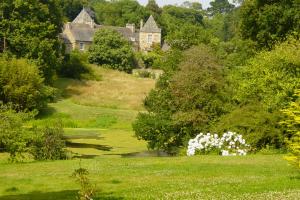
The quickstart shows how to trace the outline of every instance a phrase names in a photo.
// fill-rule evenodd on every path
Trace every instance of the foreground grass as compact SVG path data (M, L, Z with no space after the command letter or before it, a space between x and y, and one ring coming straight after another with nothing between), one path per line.
M18 164L7 164L4 160L0 161L0 200L58 200L62 199L67 200L75 199L78 187L70 176L74 170L80 166L86 168L90 171L90 178L96 184L99 191L96 199L281 199L298 199L300 195L300 179L299 174L282 159L282 155L265 156L265 155L252 155L244 157L228 157L210 156L190 157L154 158L128 158L100 157L93 159L47 162L38 162Z

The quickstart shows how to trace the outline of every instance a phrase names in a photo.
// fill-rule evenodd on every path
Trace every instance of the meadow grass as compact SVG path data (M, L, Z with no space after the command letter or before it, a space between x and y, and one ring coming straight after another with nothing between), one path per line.
M102 76L102 81L83 81L68 79L59 79L55 85L59 88L64 90L63 95L68 98L73 102L77 104L96 107L104 107L118 109L143 110L143 100L151 89L154 88L155 80L147 78L138 78L126 73L104 68L98 67L93 66L95 71Z

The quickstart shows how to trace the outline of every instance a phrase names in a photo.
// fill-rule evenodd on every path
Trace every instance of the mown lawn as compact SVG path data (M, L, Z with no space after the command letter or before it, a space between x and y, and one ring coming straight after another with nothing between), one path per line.
M300 175L282 159L282 155L251 155L244 157L228 157L210 156L188 157L165 157L131 158L103 156L92 159L46 162L37 162L18 164L9 164L2 160L0 166L0 200L41 200L39 199L56 200L61 199L68 200L74 199L79 188L71 176L74 169L81 167L87 168L90 172L90 177L99 191L96 199L276 199L280 200L285 199L299 199L300 193Z

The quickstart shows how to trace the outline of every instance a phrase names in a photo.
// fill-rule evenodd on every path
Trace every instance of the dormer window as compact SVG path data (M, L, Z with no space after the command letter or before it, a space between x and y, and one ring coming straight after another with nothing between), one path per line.
M84 51L85 47L84 43L80 42L79 47L80 50L83 51Z
M153 38L152 34L148 34L148 43L151 44L152 44L153 40Z

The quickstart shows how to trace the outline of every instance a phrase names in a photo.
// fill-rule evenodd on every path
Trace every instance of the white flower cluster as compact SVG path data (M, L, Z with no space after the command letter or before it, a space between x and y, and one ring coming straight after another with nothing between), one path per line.
M221 154L223 156L234 156L238 155L243 156L247 154L247 149L249 146L243 138L242 135L237 134L233 132L228 132L223 134L221 138L216 134L211 135L213 134L207 133L206 135L202 133L198 134L194 139L189 140L187 154L188 156L192 156L196 154L197 150L203 153L206 153L214 150L218 150Z

